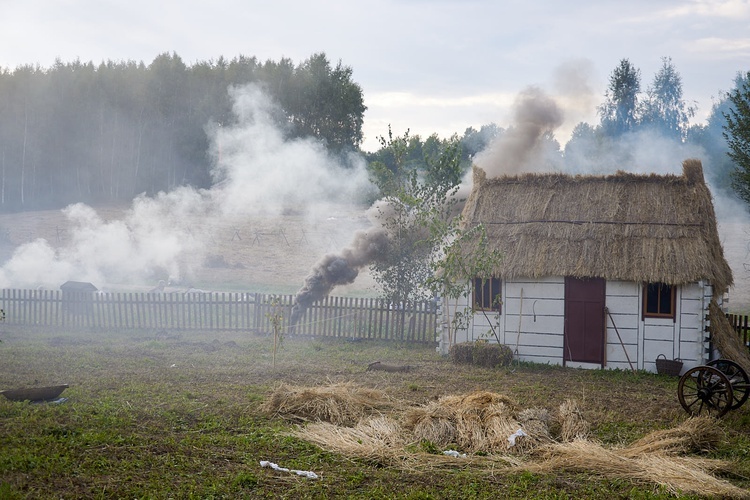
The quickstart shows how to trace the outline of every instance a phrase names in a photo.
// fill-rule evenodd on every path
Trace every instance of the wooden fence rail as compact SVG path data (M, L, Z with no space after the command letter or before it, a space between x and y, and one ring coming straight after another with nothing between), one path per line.
M193 294L68 292L62 291L2 289L0 293L0 307L6 312L5 324L77 329L75 328L154 330L235 330L269 333L273 331L272 319L276 318L284 334L423 342L435 342L437 318L433 302L418 303L407 309L392 309L383 299L330 297L311 305L293 326L290 321L294 295L274 295L254 293L228 292Z
M750 316L744 315L726 314L727 318L739 336L741 343L750 350Z

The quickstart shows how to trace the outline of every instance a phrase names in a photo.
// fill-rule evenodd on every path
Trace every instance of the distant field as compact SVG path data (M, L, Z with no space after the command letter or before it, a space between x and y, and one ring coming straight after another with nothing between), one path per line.
M186 218L183 222L193 237L204 243L207 257L227 265L206 267L205 262L197 262L195 275L172 287L178 291L190 285L211 290L243 290L274 293L294 293L299 289L312 266L326 253L337 252L349 244L355 232L370 226L362 207L348 207L321 213L310 218L297 214L266 216L253 215L225 217L216 221L197 217ZM60 210L49 210L0 215L0 231L6 231L11 242L16 246L42 237L55 247L66 244L70 237L69 222ZM365 269L354 284L336 289L335 295L374 296L374 282ZM99 207L96 212L106 221L122 219L125 208ZM155 279L138 286L96 283L99 288L148 290L156 285Z
M338 251L348 244L356 231L370 226L363 207L341 207L309 217L296 214L267 216L255 215L227 217L213 221L196 217L184 221L192 236L204 242L208 248L207 254L226 263L227 267L205 267L199 261L195 275L189 282L175 286L177 290L190 284L197 287L220 290L243 290L276 293L294 293L299 289L312 266L325 254ZM718 225L726 256L734 273L735 285L729 293L729 307L732 312L750 312L750 223L726 222ZM0 231L6 231L11 243L17 245L43 237L55 247L64 244L70 236L68 222L60 210L0 214ZM372 296L376 294L374 281L365 268L354 284L336 289L335 295ZM126 208L99 207L97 211L104 220L121 219ZM157 283L144 281L137 289L148 290Z

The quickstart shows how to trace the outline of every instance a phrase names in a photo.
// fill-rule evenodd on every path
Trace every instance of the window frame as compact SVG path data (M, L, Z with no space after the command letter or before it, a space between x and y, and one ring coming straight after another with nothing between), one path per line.
M497 277L484 278L476 277L472 280L472 300L471 302L473 311L491 311L502 314L502 279ZM485 300L487 292L490 295L489 302ZM478 300L478 292L482 293Z
M654 318L671 319L676 321L676 285L670 285L660 282L647 282L643 284L642 299L642 318ZM659 286L659 296L656 303L658 311L654 312L648 310L649 294L650 288L653 286ZM668 313L661 312L661 305L663 302L662 293L663 287L668 287L671 294L669 301L671 311Z

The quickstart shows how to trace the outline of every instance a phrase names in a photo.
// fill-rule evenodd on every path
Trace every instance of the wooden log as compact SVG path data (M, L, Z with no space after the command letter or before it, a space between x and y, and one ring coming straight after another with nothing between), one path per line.
M375 361L377 362L370 363L365 371L375 371L398 372L408 372L414 369L414 367L407 365L391 365L382 363L379 361Z

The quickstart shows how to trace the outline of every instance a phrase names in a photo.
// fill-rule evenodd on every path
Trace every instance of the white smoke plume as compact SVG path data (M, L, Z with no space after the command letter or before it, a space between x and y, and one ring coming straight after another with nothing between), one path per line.
M221 126L208 123L206 129L212 142L211 151L215 158L215 187L204 191L183 187L151 197L138 196L120 220L103 220L94 209L82 204L75 204L62 210L68 220L70 237L62 244L57 246L42 238L17 247L9 260L0 267L0 288L24 288L41 286L55 288L67 280L89 281L99 286L110 284L152 284L156 273L179 280L193 271L192 267L207 250L192 234L187 217L194 216L219 219L225 214L276 213L292 208L299 213L313 210L325 203L351 200L369 188L364 159L352 157L346 166L331 157L320 143L311 139L288 140L273 120L275 105L261 90L252 86L231 89L235 122Z

